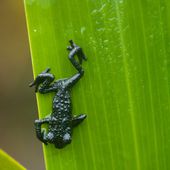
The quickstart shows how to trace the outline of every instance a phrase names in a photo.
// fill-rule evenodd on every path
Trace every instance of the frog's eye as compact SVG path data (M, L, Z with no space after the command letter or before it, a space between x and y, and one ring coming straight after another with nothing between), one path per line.
M68 143L66 144L71 143L71 137L69 133L66 133L63 137L63 139L64 143Z

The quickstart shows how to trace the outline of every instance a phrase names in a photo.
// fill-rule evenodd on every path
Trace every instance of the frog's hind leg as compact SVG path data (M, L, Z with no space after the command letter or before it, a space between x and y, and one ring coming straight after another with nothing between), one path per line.
M88 115L83 114L79 114L81 115L75 116L72 118L72 126L75 127L81 123L87 116Z
M46 136L45 131L43 130L41 130L41 125L37 122L35 122L35 126L36 134L37 138L45 144L47 145Z
M48 123L49 121L49 117L46 117L46 118L39 120L35 120L34 126L35 125L36 134L37 138L45 144L47 145L47 140L45 130L41 130L41 125L45 123Z

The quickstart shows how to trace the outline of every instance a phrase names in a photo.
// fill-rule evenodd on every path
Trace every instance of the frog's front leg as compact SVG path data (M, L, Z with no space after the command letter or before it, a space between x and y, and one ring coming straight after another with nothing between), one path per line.
M48 143L46 136L46 134L44 130L41 130L41 125L45 123L49 123L51 117L49 116L45 117L44 119L36 120L35 119L35 124L34 122L35 126L36 134L37 138L45 144L47 145L47 141Z
M70 42L71 46L70 46L67 48L70 52L68 56L69 59L74 67L74 68L79 72L73 76L69 78L64 81L65 85L65 87L70 88L74 86L80 79L84 74L84 71L81 65L82 64L82 60L87 60L87 59L83 52L81 47L77 46L71 39ZM77 55L79 59L79 63L77 60L76 62L75 56Z
M45 93L47 93L55 91L56 89L53 84L50 84L54 81L55 77L53 74L49 73L50 69L51 68L47 68L47 69L38 75L32 83L31 82L29 86L31 86L29 87L35 86L35 92L37 92L37 91L44 94Z
M67 48L70 52L68 57L74 67L81 73L82 71L82 66L81 68L82 60L87 60L86 56L85 55L83 52L82 48L78 46L71 40L68 42L70 42L70 46ZM76 55L77 55L79 60L79 62L76 61L75 56Z

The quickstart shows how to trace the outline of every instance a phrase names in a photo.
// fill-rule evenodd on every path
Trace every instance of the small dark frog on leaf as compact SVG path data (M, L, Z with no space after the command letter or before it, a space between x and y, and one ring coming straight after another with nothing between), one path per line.
M80 124L86 117L86 115L85 114L81 114L76 116L72 116L72 112L70 92L71 88L77 83L84 74L84 71L81 65L83 60L87 60L87 59L83 52L81 48L75 44L71 39L70 42L70 46L66 48L69 52L69 56L68 57L70 61L74 67L78 72L70 78L66 78L54 81L55 78L53 74L49 73L50 72L50 68L48 68L37 76L34 81L30 84L30 87L35 86L35 92L38 92L42 94L53 92L55 93L55 95L53 99L52 108L52 113L44 118L39 120L35 120L35 126L36 134L39 140L46 144L50 143L54 144L56 148L62 148L71 143L72 138L72 134L73 128ZM48 126L48 130L45 130L41 128L42 124L47 124ZM75 58L76 54L78 58L78 62Z

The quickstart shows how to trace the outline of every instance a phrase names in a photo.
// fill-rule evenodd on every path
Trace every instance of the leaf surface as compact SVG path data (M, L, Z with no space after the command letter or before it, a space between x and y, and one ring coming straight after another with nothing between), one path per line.
M170 96L169 83L170 77L170 21L170 1L164 0L97 0L73 0L69 1L53 0L25 0L26 13L30 42L34 75L35 76L49 66L56 79L68 77L76 73L74 69L67 58L68 54L66 47L68 44L68 40L72 39L83 48L85 53L88 58L88 62L83 62L83 67L85 71L84 77L79 81L72 91L73 114L85 113L89 116L81 125L74 129L73 140L70 145L61 150L57 150L53 145L44 146L44 152L47 170L90 170L102 170L106 169L119 170L165 170L170 169L170 164L168 159L170 151ZM51 113L53 93L45 95L37 94L38 107L40 119Z

